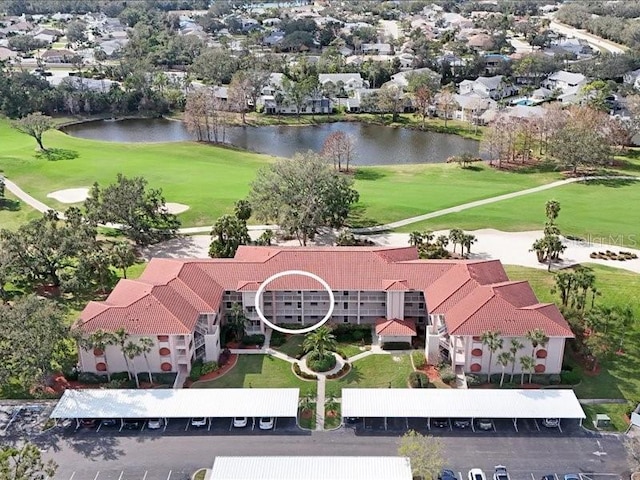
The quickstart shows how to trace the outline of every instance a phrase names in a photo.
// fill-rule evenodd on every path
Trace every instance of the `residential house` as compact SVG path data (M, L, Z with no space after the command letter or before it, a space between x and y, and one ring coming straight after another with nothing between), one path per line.
M427 357L431 363L438 363L445 354L457 371L481 373L499 368L489 364L489 353L480 340L485 331L498 331L508 347L510 338L518 338L526 344L525 335L533 329L541 329L549 338L547 345L538 347L534 353L536 373L560 373L566 340L574 336L555 304L539 302L528 283L523 281L510 281L499 260L421 260L415 247L328 247L296 248L240 246L233 259L152 259L138 280L122 279L104 302L89 302L74 325L75 330L85 336L99 330L112 331L123 329L134 339L150 337L155 345L147 356L152 371L188 372L196 359L217 360L220 352L220 329L236 304L242 308L249 332L265 332L256 310L256 301L266 317L276 324L313 325L328 313L330 296L319 283L307 277L288 275L271 282L258 300L256 294L261 284L274 274L292 270L302 270L320 276L329 286L335 298L330 322L334 324L369 325L382 342L399 339L412 340L418 335L425 335ZM125 361L118 346L112 345L106 351L79 349L80 369L89 372L104 372L108 367L112 371L126 370ZM136 358L137 371L145 370L143 358ZM525 348L518 355L531 355L531 349ZM520 372L520 364L515 362L515 371Z
M505 76L499 75L491 77L479 77L475 80L464 80L459 85L459 91L461 95L475 93L481 96L488 97L492 99L497 100L516 94L518 90L504 81Z
M394 50L392 45L388 43L362 43L361 48L362 54L369 55L394 55Z
M558 100L563 103L574 103L579 100L582 87L587 83L587 78L583 75L579 73L575 73L564 71L558 71L549 76L542 84L544 87L554 91L559 91Z
M112 85L118 85L118 82L106 79L99 79L84 78L76 76L67 76L61 80L61 83L66 84L77 90L86 91L103 92L107 92L111 89Z
M62 49L50 49L41 54L41 59L49 63L72 63L79 55L75 52L70 50Z
M454 95L457 106L455 110L451 113L451 118L476 124L482 124L487 123L481 119L483 114L489 110L496 109L498 108L497 102L491 98L475 93L472 93L463 95L459 94ZM438 116L444 116L444 112L437 111Z
M419 75L426 74L433 78L434 82L439 85L441 81L441 75L428 68L420 68L416 69L404 71L391 75L391 79L389 83L392 83L396 85L401 88L405 89L408 87L410 75Z
M307 98L298 113L297 106L290 101L285 95L282 87L282 83L284 76L282 73L272 73L270 76L269 84L262 88L257 107L262 109L265 113L272 114L326 114L331 113L332 109L330 100L319 94L316 96Z
M5 61L10 60L14 58L18 55L18 53L14 51L4 47L0 47L0 61Z
M368 83L362 78L360 73L342 73L330 74L320 73L318 76L319 85L324 89L334 88L338 93L342 90L343 96L357 89L368 87Z

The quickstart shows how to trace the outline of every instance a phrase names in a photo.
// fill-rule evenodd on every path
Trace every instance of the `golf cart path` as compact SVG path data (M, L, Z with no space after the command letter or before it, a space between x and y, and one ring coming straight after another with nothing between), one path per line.
M360 234L367 234L383 232L412 224L465 210L547 190L578 182L597 180L606 180L625 179L638 181L640 177L617 175L610 176L590 176L576 177L560 180L535 187L474 201L416 216L381 225L369 227L352 229L353 233ZM28 194L13 182L5 177L4 180L7 190L33 208L43 213L53 209ZM185 234L210 233L211 226L179 228L178 233ZM268 229L277 229L276 225L248 225L249 231L256 231ZM58 211L60 218L65 218L62 213Z

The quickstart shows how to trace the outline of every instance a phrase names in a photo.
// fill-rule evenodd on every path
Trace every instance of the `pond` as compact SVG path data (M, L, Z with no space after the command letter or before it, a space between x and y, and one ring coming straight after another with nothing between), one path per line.
M237 147L260 153L283 157L291 157L297 152L310 150L320 151L327 136L333 132L340 130L352 136L355 141L355 158L352 163L358 165L408 164L419 163L442 163L449 157L467 152L477 156L479 151L479 142L454 135L401 128L395 128L356 122L337 122L317 125L291 126L227 127L225 142ZM175 142L195 139L189 133L182 122L158 118L159 119L111 120L92 121L68 126L62 129L70 135L83 138L117 142Z

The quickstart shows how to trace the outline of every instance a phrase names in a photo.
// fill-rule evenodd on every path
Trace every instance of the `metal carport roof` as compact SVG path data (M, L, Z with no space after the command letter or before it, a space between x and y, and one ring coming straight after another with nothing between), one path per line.
M212 469L210 478L218 480L355 480L413 480L409 458L403 457L296 457L292 456L274 457L216 457Z
M205 417L296 417L298 408L299 388L250 388L248 389L153 389L144 390L126 389L88 389L66 390L51 414L50 418L178 418Z
M410 417L435 418L439 417L450 418L454 417L471 418L542 418L585 419L585 414L573 391L569 389L555 389L533 390L517 389L495 390L471 389L342 389L342 417Z

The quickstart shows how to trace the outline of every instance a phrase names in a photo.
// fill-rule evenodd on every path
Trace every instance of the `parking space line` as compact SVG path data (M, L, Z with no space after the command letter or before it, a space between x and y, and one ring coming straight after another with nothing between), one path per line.
M120 475L119 476L118 480L122 480L123 474L124 476L124 471L121 471Z
M170 480L172 472L171 470L170 470L167 477L167 480Z
M72 473L69 479L69 480L73 480L74 477L76 473L75 471L73 472Z
M95 476L94 479L95 480L97 480L100 473L100 471L98 471Z
M148 471L145 471L144 475L142 480L146 480L146 476L147 478Z

